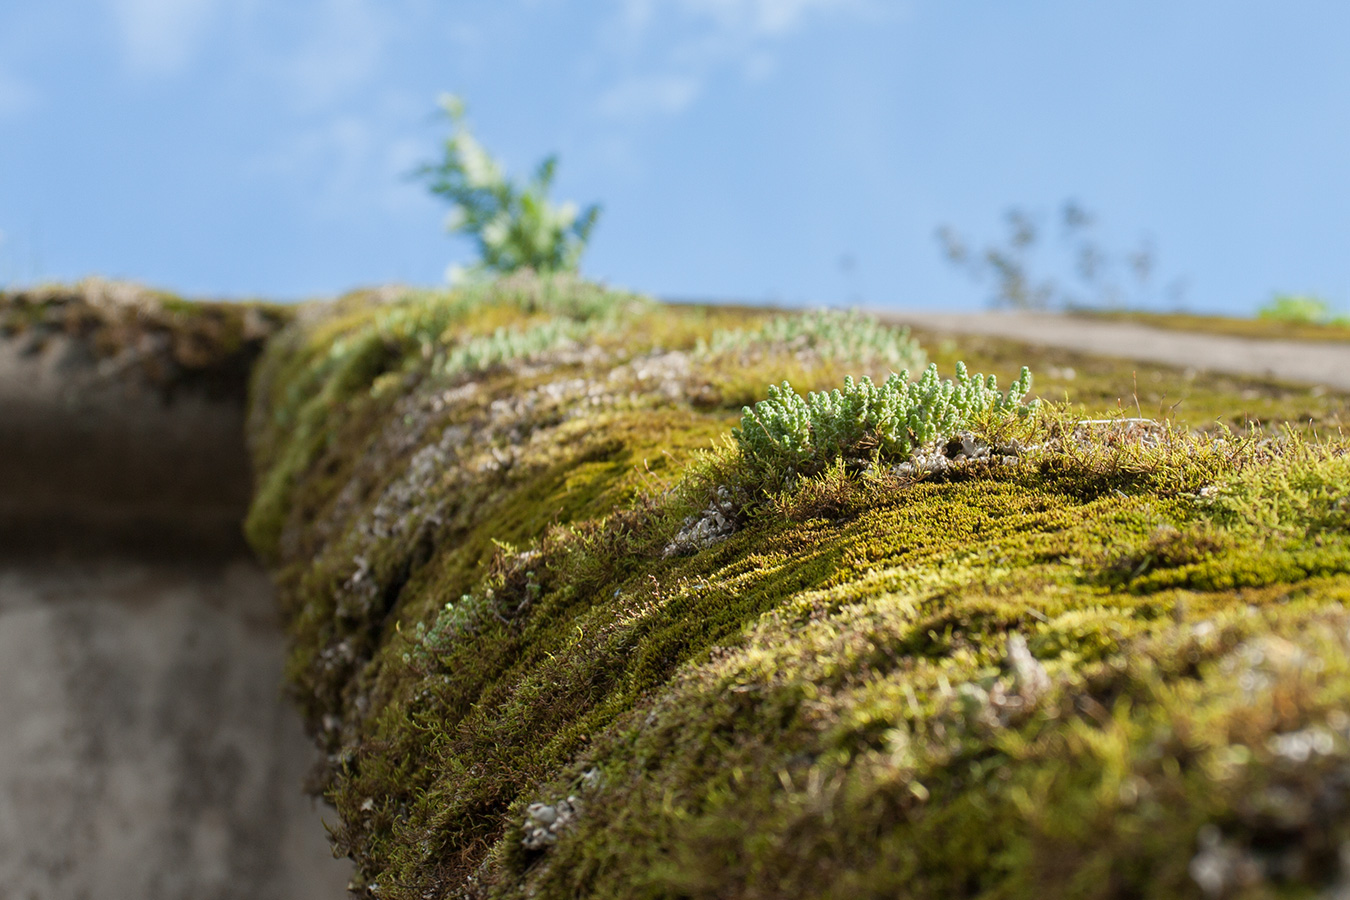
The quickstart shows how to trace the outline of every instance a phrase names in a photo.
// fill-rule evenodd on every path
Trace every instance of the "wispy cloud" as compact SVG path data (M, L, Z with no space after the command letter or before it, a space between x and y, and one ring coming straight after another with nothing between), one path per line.
M670 114L681 112L694 101L702 87L701 79L687 75L669 75L636 76L624 80L605 91L600 98L600 111L607 116L620 117L641 116L652 112Z
M194 56L219 5L221 0L110 0L127 63L135 73L147 75L170 74L183 68Z
M177 74L193 62L210 43L220 47L235 64L260 64L301 107L314 108L331 103L374 77L394 35L392 7L406 4L383 4L377 0L287 0L286 4L270 5L259 0L106 0L112 10L125 61L134 74L156 76Z
M354 207L395 212L426 202L424 188L411 182L408 174L429 155L429 147L409 132L406 118L393 107L360 115L337 115L291 134L271 152L253 159L247 168L253 176L297 189L312 214L320 218L342 218Z
M877 0L618 0L617 12L606 32L605 43L621 60L621 77L601 94L598 105L601 114L619 119L681 112L703 93L707 82L726 69L738 69L750 80L766 79L776 70L776 45L814 20L876 11Z
M286 70L300 105L310 107L327 105L370 80L377 70L393 37L393 27L380 6L368 0L319 0L312 16L313 26L287 64Z
M857 11L865 5L859 0L625 0L629 7L663 6L675 9L687 16L701 18L724 30L732 30L753 36L776 36L792 31L804 22L808 16L819 13L832 14Z
M37 91L25 82L0 71L0 118L16 115L27 111L37 106Z
M394 44L431 18L431 0L236 0L101 0L112 11L126 65L133 75L195 79L203 73L191 71L207 55L239 89L255 96L260 115L281 117L286 123L269 140L270 146L243 164L248 176L281 185L298 186L308 211L319 217L335 217L355 207L390 211L414 201L423 191L407 183L406 174L427 150L408 137L426 119L430 96L411 101L384 78ZM0 79L0 108L3 112L4 82Z

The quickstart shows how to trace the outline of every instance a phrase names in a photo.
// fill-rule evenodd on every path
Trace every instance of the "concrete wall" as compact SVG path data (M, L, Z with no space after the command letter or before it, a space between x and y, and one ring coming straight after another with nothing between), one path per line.
M100 363L76 340L59 335L40 342L0 338L0 896L9 898L235 898L300 900L342 897L351 868L332 859L321 820L325 809L303 795L301 784L315 753L280 691L283 643L267 578L250 558L238 533L250 489L239 399L163 391Z

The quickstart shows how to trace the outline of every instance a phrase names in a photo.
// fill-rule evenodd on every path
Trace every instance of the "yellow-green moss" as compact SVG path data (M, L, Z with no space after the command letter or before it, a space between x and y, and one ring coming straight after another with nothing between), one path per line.
M1296 433L1249 436L1174 414L1171 426L1079 426L1073 405L1100 417L1136 378L1132 369L1075 357L1070 404L988 436L1008 458L959 461L927 478L844 462L772 493L748 478L726 436L753 378L830 388L855 364L771 347L718 356L696 349L715 329L753 326L760 312L650 306L583 286L517 279L479 293L350 300L305 314L272 345L256 379L252 438L262 475L249 533L276 567L292 638L290 684L329 760L323 783L340 816L333 836L371 897L750 897L1310 896L1338 885L1341 845L1350 838L1350 615L1346 444ZM588 324L586 346L549 350L478 372L448 372L437 362L470 337L554 315ZM1009 345L986 340L963 349L972 365L1010 377L1022 362ZM1195 376L1189 389L1207 411L1241 399L1229 380ZM1266 389L1269 419L1297 420L1306 399L1291 388ZM924 345L945 369L956 348ZM1346 400L1330 395L1322 412L1339 416Z
M1082 311L1079 315L1098 320L1131 322L1169 330L1186 331L1265 340L1276 339L1321 342L1350 342L1350 326L1335 323L1293 322L1267 318L1248 318L1180 313L1160 313L1121 310L1096 312Z
M1258 426L1273 430L1285 424L1317 434L1333 435L1350 425L1350 395L1313 386L1292 384L1256 377L1240 377L1153 364L1097 357L1058 348L1030 347L1010 340L970 336L956 343L916 331L932 359L946 372L961 358L975 370L1016 372L1019 365L1029 365L1035 374L1035 394L1048 401L1063 404L1087 417L1113 413L1170 421L1189 428L1210 430L1220 426L1242 431Z

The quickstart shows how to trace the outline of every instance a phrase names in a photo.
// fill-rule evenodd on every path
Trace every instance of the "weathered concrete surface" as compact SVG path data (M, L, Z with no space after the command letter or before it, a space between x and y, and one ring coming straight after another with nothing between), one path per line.
M349 870L331 856L318 813L299 786L314 753L295 716L278 695L283 650L267 578L249 561L189 564L69 557L0 563L0 839L0 897L17 898L222 898L296 900L342 897Z
M37 347L0 340L0 898L7 900L334 899L343 897L351 866L332 858L319 809L302 793L302 779L316 755L295 714L280 694L283 645L269 581L248 556L238 533L249 491L240 402L187 394L170 396L97 364L77 342L58 336Z
M878 312L882 319L936 332L990 336L1095 354L1231 374L1266 377L1350 390L1350 344L1263 340L1166 330L1128 323L1099 321L1063 315L1014 312L959 314L907 311Z

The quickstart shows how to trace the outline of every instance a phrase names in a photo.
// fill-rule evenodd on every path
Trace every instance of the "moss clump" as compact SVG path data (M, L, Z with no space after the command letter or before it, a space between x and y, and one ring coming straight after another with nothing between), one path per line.
M891 468L843 456L811 473L766 484L728 437L741 403L706 343L717 329L755 330L758 313L661 307L569 282L520 278L480 293L353 299L305 313L271 345L256 380L253 441L262 475L250 533L276 568L292 636L290 683L329 761L317 780L340 814L333 836L368 896L624 897L1293 896L1340 889L1340 848L1350 837L1350 656L1350 531L1345 520L1346 444L1291 431L1272 437L1117 419L1086 426L1064 406L1027 419L987 422L954 446L928 448L942 464ZM858 361L776 346L749 362L806 390L835 387ZM477 338L548 327L568 339L524 342L480 368L444 364Z
M25 353L40 353L52 341L69 340L82 349L86 357L114 373L132 373L170 397L177 390L205 391L209 396L243 400L241 389L267 338L291 318L288 308L262 303L194 302L132 284L90 279L73 286L49 285L33 289L0 293L0 337L23 341Z

